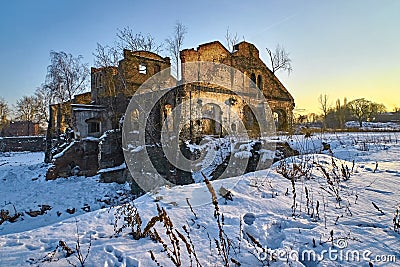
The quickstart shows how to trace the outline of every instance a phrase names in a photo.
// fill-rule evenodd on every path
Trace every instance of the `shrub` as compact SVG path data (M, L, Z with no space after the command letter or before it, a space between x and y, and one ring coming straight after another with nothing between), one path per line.
M114 214L115 219L114 224L114 233L117 235L123 232L124 229L129 228L130 230L129 234L136 240L147 237L151 234L151 231L156 222L161 220L160 214L151 218L142 231L142 219L134 203L133 202L129 202L124 204L117 208ZM118 225L121 220L123 221L121 226Z
M79 233L78 221L75 218L76 230L76 234L75 249L71 248L65 241L61 240L58 243L55 249L46 255L42 258L38 260L30 259L29 262L33 264L48 262L54 262L58 261L63 258L66 260L69 265L77 267L77 266L84 267L87 259L90 253L92 242L91 235L89 239L89 243L86 252L84 254L81 244ZM75 263L70 260L70 258L73 254L78 262L79 263ZM55 256L60 253L63 254L61 258Z
M394 230L395 232L400 233L400 206L396 209L393 220Z

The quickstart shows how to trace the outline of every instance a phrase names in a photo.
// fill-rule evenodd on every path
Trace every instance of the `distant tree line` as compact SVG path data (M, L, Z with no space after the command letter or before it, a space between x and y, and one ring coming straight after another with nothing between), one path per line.
M363 122L372 121L370 122L376 121L378 116L388 111L386 107L382 104L371 101L364 98L360 98L349 101L345 97L343 100L337 99L334 104L330 103L329 97L325 94L321 94L318 98L319 107L321 112L320 114L310 113L312 114L298 116L297 122L301 124L308 123L319 125L323 128L330 128L341 129L345 128L345 123L349 121L357 121L360 128ZM395 108L393 112L396 113L400 113L399 109Z

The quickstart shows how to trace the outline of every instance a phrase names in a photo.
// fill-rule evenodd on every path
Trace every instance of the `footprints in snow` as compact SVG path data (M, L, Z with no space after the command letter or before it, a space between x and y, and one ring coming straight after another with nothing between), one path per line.
M42 247L37 245L33 245L31 241L32 237L31 237L27 235L10 235L12 236L8 236L8 240L1 246L4 247L10 247L25 246L28 250L32 251L41 249Z
M272 249L277 249L283 247L283 243L286 239L286 231L290 236L290 232L296 231L311 230L317 226L313 224L308 223L303 223L299 221L288 221L285 219L275 217L271 214L263 214L255 215L251 213L246 213L243 218L244 222L243 229L244 239L247 233L259 240L261 244L268 244L268 247Z
M397 176L400 176L400 171L389 169L384 170L374 167L375 168L368 167L364 165L359 165L359 168L363 169L368 172L379 173L385 172L391 174L393 174Z
M4 246L9 247L13 247L25 245L18 240L8 240L6 241Z
M104 252L106 253L109 258L105 263L104 266L111 267L123 266L126 267L139 267L139 263L137 260L126 255L124 252L114 248L112 245L106 245L104 248Z
M25 246L28 250L33 251L38 250L42 247L35 245L29 244L25 244Z

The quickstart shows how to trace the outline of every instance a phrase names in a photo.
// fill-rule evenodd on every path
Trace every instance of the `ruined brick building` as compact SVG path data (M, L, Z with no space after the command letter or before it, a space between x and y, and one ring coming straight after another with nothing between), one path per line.
M269 69L259 57L259 50L252 44L244 41L234 46L234 52L229 52L219 41L212 42L200 45L197 49L186 49L181 52L181 60L182 64L189 62L204 61L220 63L230 66L240 71L249 77L254 84L262 91L274 115L277 130L288 130L291 126L293 116L294 100L291 95L279 80ZM242 112L246 115L246 109ZM185 74L184 69L181 73ZM253 85L246 85L251 87Z
M171 67L170 59L162 57L154 53L145 51L133 51L125 50L122 59L117 67L91 68L91 85L90 102L87 96L84 100L70 104L70 125L73 129L77 141L55 157L54 166L48 174L48 178L52 179L59 176L68 176L71 170L79 170L82 175L94 175L100 170L105 173L111 168L121 165L124 161L121 146L121 140L120 125L131 97L144 82L155 74ZM187 73L185 69L185 63L201 61L216 62L230 66L244 73L262 92L274 115L277 130L288 130L291 126L293 116L294 100L291 95L279 80L262 61L259 56L259 51L252 43L242 42L234 46L234 51L230 53L220 42L217 41L200 45L197 49L186 49L180 52L182 67L182 81L176 81L169 73L163 80L162 88L175 88L159 104L152 114L155 126L160 126L168 113L191 93L204 97L211 98L232 99L233 95L224 88L216 88L210 85L204 84L184 85ZM203 120L196 123L201 133L205 134L224 135L222 126L214 123L210 120ZM227 121L227 116L218 105L203 103L200 111L212 113L217 121ZM255 125L247 106L238 104L234 107L242 115L249 132L256 132ZM63 122L56 105L52 107L53 128L63 128L59 125ZM137 119L139 128L140 121L148 118L142 118L138 111L128 115ZM128 177L125 169L124 178ZM242 86L252 86L250 83ZM233 123L229 127L236 127Z
M49 110L49 116L50 120L49 127L51 127L54 135L59 135L66 132L72 119L71 114L71 105L83 104L88 105L91 103L91 92L88 92L77 95L75 95L72 101L68 101L63 103L58 103L50 105Z

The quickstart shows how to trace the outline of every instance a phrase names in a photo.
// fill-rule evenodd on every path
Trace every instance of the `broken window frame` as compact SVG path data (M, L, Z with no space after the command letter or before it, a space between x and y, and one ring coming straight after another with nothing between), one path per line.
M139 72L139 74L141 74L146 75L147 73L147 65L143 63L140 63L138 68Z
M100 122L96 120L89 120L91 121L87 121L88 129L88 135L93 134L100 133L101 127Z

